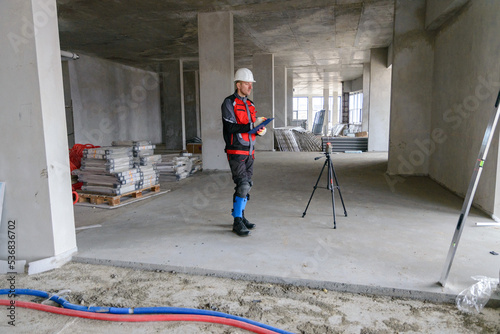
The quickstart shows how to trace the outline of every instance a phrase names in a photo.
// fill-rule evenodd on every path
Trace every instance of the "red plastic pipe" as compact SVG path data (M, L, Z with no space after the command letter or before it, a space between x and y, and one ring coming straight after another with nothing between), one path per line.
M165 321L182 321L203 322L221 324L239 328L258 334L276 334L276 332L237 320L213 316L181 314L162 314L140 315L120 315L105 313L97 313L80 311L23 301L15 300L13 306L18 307L27 308L42 311L63 315L98 320L124 322L142 322ZM8 306L12 305L11 300L0 299L0 305L4 305Z
M77 192L76 191L72 191L73 199L73 204L76 204L78 202L79 198L79 196Z

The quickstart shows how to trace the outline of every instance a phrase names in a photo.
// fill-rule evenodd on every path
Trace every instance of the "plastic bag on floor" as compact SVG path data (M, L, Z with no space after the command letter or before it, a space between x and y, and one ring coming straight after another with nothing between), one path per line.
M473 313L478 314L482 310L489 300L491 296L492 292L496 290L499 283L499 279L482 276L474 276L471 278L479 282L477 282L467 289L463 290L456 298L456 304L459 310L468 313Z

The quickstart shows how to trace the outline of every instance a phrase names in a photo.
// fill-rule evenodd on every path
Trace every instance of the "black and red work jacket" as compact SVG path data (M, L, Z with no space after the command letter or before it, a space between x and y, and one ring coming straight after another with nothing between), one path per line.
M255 107L252 101L246 97L241 97L236 92L232 95L227 97L224 101L221 107L222 113L223 131L223 135L225 142L225 152L229 154L254 155L254 146L256 139L256 134L249 134L248 132L253 129L253 124L256 120L256 112Z

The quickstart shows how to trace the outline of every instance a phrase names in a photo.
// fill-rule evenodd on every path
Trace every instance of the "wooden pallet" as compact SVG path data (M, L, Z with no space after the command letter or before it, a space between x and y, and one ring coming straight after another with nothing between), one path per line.
M120 204L121 200L129 197L134 198L139 198L143 196L144 192L152 192L156 193L160 191L160 185L153 185L155 186L148 187L130 192L120 195L107 195L95 193L85 192L78 192L79 197L78 202L86 202L92 204L98 205L106 203L110 206L114 206Z

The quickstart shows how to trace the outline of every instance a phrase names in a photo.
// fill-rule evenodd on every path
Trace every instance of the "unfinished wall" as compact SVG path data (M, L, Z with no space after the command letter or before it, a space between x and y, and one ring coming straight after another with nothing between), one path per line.
M430 139L430 131L432 96L433 88L432 84L433 70L433 35L425 30L426 0L396 0L393 47L392 84L389 147L389 154L388 173L404 175L427 175L430 156L421 145ZM371 109L373 101L369 102ZM375 80L372 76L371 81ZM372 118L370 114L370 123Z
M429 175L438 182L462 196L466 193L488 121L493 111L496 97L500 88L500 63L498 59L500 52L500 39L498 35L500 28L500 1L472 1L457 14L438 28L435 41L434 86L432 113L432 131L435 135L431 137L426 146L432 154L429 169ZM475 204L492 214L499 216L499 206L497 193L498 163L498 130L494 137L475 197ZM437 17L437 13L429 13Z
M89 143L102 146L110 145L113 140L150 140L154 143L162 143L161 133L159 77L156 73L146 71L84 55L80 55L80 59L69 63L71 94L73 110L75 135L75 142L80 144Z

